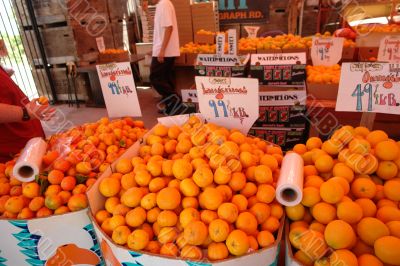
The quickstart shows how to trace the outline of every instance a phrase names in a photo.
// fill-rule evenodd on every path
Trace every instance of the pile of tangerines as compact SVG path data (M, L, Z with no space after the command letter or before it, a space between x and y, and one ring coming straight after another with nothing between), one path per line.
M302 155L305 163L303 197L301 204L291 207L286 207L286 214L291 220L289 237L292 247L296 249L294 257L305 265L335 265L361 266L400 265L400 164L400 143L390 139L386 133L380 130L370 131L364 127L356 127L345 126L333 133L331 138L324 142L314 137L309 139L305 145L299 144L294 147L293 151Z
M63 214L69 212L78 211L87 207L88 203L85 193L88 188L94 184L99 173L103 171L130 146L145 133L143 121L135 121L129 118L109 121L106 117L96 122L73 128L63 133L52 136L48 141L48 150L43 159L43 165L44 171L32 182L21 183L12 174L14 164L18 158L0 165L0 218L27 219L45 217L55 214Z
M336 64L332 66L317 66L307 65L306 69L307 73L307 82L309 83L322 84L339 84L340 80L341 70L341 66L337 64Z
M219 260L234 256L239 256L274 244L277 231L280 227L280 219L283 215L283 209L275 200L275 188L282 159L282 151L280 147L273 146L260 139L247 137L237 130L229 130L211 123L204 124L194 115L182 127L157 125L141 147L137 156L130 159L122 159L117 162L115 172L99 181L99 192L106 198L104 208L95 214L95 219L105 233L109 235L115 243L136 251L143 251L170 256L198 260L203 258L203 251L209 260Z

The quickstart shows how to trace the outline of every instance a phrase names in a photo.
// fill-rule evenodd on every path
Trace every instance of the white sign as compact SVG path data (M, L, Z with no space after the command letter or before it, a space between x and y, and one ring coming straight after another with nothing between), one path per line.
M271 54L252 54L251 57L251 65L287 65L302 64L306 64L307 59L306 58L306 53L275 53Z
M129 116L138 117L142 116L132 72L131 67L129 62L124 62L122 63L114 63L96 66L99 77L104 99L109 117L120 117Z
M103 37L97 37L96 40L97 47L100 53L101 51L101 53L104 52L106 49L104 39Z
M182 101L185 103L196 103L198 102L197 91L193 89L182 89L181 92Z
M300 105L304 105L306 104L307 96L306 90L292 90L288 91L270 91L260 92L259 95L259 105L262 106L277 106Z
M311 53L311 57L313 65L320 66L331 66L336 64L340 61L342 57L344 38L336 37L313 37L312 42Z
M386 62L395 63L395 62L399 63L400 61L400 37L398 36L386 36L386 37L382 39L379 47L378 60L378 61L382 62Z
M228 31L228 54L231 55L237 55L237 33L235 29L231 29L229 30Z
M226 52L224 51L225 45L225 35L224 33L220 33L216 35L216 54L218 55L222 55Z
M239 55L241 56L233 55L226 55L206 54L198 54L197 59L197 65L212 66L228 66L243 65L247 63L250 56L246 55Z
M195 77L200 112L204 115L206 120L231 129L234 128L241 130L242 133L247 134L249 130L257 119L259 115L259 98L258 100L259 87L257 79L243 78L206 77Z
M257 38L257 34L260 28L259 26L244 26L244 28L246 31L248 35L248 38Z
M360 62L358 63L343 63L336 106L336 111L363 112L369 112L395 114L400 114L400 64L396 64L369 62Z

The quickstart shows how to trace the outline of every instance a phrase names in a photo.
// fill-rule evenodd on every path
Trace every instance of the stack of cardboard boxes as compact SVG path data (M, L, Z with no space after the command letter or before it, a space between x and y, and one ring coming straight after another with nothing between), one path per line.
M153 36L154 26L154 22L155 10L156 6L149 6L145 9L141 8L139 8L139 12L141 20L143 35L143 42L145 43L152 42Z
M171 0L175 8L178 26L179 37L180 41L180 46L183 46L185 44L193 41L193 31L192 22L191 5L191 1L189 0Z

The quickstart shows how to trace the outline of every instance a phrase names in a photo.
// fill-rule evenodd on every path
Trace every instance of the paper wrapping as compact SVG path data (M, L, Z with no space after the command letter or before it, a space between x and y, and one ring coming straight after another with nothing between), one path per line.
M22 182L30 182L35 180L35 176L39 174L42 162L42 159L45 154L47 147L47 143L41 138L34 138L29 140L26 145L16 163L13 169L13 176L18 180Z
M294 206L300 203L302 199L303 183L303 173L304 163L302 157L296 153L292 152L286 154L283 159L281 167L280 175L278 181L276 191L276 198L278 202L285 206Z

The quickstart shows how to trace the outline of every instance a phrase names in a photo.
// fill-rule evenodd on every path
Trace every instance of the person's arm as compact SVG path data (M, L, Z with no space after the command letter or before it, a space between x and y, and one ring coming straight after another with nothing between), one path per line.
M169 27L165 27L163 39L162 46L160 50L160 52L158 56L158 60L161 64L162 63L164 62L165 52L167 46L170 40L172 34L173 28L173 26L167 26Z
M30 120L35 119L39 119L44 121L48 121L53 117L55 113L55 109L47 105L37 105L37 99L34 99L25 106L27 110L30 117ZM23 113L23 109L19 106L0 103L0 123L22 122Z

